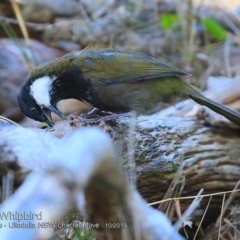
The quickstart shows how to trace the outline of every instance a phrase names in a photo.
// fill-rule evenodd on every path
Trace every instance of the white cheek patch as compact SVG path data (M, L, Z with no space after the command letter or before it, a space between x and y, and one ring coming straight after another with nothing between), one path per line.
M49 76L45 76L35 80L30 87L30 93L39 105L51 106L50 105L50 95L51 85L53 81Z

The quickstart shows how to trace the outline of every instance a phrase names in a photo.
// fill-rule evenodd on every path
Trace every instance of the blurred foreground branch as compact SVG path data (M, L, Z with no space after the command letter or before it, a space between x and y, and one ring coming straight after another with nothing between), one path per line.
M2 220L1 238L5 240L20 239L48 239L53 233L53 226L48 223L58 223L71 207L77 206L92 225L91 230L95 232L97 239L142 239L179 240L183 238L175 232L174 228L164 214L148 206L131 184L127 181L118 161L111 140L107 134L96 128L87 128L72 132L60 140L49 133L38 130L30 130L17 127L1 127L0 132L1 136L0 143L0 157L1 163L16 163L26 170L32 171L23 184L12 196L3 203L0 209ZM39 227L46 223L46 227ZM28 214L27 218L22 218Z

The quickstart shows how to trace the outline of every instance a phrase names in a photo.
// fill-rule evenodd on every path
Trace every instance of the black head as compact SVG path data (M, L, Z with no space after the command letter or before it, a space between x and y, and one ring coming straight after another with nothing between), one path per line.
M56 105L51 102L52 97L50 96L50 92L48 92L48 89L41 88L41 85L45 86L43 80L48 80L51 78L47 77L41 77L43 78L33 79L35 80L29 79L27 82L22 88L18 97L18 103L21 110L28 117L41 122L47 122L48 125L51 126L54 124L51 116L51 112L53 112L59 116L64 119L66 119L66 117L57 109ZM33 86L38 81L38 84L40 80L40 84L34 87L33 95L31 91L31 86ZM47 99L47 101L42 101L44 102L40 103L36 100L36 98L41 99ZM43 85L42 84L43 81Z
M23 86L18 96L18 102L20 109L24 115L25 114L28 117L37 121L43 122L47 122L50 126L51 125L53 124L49 123L48 119L44 113L42 109L37 103L30 93L30 87L28 86Z

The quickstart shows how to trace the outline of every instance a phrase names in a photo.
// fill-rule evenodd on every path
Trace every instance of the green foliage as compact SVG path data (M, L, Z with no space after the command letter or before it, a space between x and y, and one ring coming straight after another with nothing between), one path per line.
M226 40L227 35L225 29L215 20L209 17L202 19L202 23L204 27L204 28L209 34L217 39L217 40L222 41ZM174 13L165 13L160 16L160 24L163 29L166 30L172 29L179 21L179 17L178 14Z
M180 196L181 184L179 183L177 184L176 185L176 186L173 192L173 196L175 197L179 197Z
M208 32L214 37L218 40L220 41L224 41L225 40L227 35L226 36L226 31L224 29L218 22L211 18L204 18L202 22L204 27L207 32Z
M19 39L15 31L8 22L0 21L0 26L8 37L14 42L19 49L24 59L27 63L31 64L31 61L23 45ZM3 13L0 10L0 17L4 17Z
M91 232L89 230L82 228L78 228L76 229L75 230L75 235L74 240L92 240L93 238Z
M179 22L179 16L177 14L173 13L165 13L161 15L160 19L160 23L161 27L165 30L168 30L172 28L175 24Z
M175 174L178 170L179 166L177 164L173 163L173 165L172 163L173 171Z

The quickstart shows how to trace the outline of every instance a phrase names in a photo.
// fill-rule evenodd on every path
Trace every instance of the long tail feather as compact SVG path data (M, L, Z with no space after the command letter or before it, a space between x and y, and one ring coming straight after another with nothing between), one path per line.
M240 126L240 113L237 112L225 106L210 99L209 99L201 94L201 93L197 91L193 88L191 87L190 93L188 97L192 99L199 104L208 107L219 114L225 117L232 122Z

